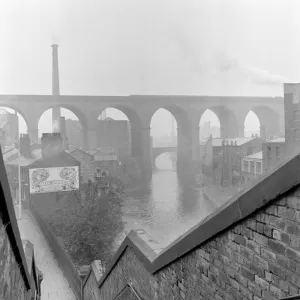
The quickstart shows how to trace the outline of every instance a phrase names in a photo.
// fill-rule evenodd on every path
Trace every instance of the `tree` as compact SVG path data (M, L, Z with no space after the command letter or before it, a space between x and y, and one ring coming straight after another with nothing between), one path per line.
M101 197L98 192L100 185L96 182L90 182L82 186L80 192L72 192L63 197L62 201L63 207L56 210L48 219L49 224L54 233L63 244L65 249L76 266L86 265L99 258L105 264L113 255L113 246L115 238L123 229L123 225L121 213L121 205L120 196L122 193L122 183L113 178L109 178L110 186L107 196Z

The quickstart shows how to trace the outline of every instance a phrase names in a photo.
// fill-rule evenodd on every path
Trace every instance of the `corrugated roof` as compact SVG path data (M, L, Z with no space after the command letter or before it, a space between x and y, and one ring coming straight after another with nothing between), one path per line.
M263 152L262 151L249 155L245 157L243 158L245 159L262 159L263 157Z
M212 145L215 146L222 146L222 141L224 140L226 142L227 142L227 140L230 145L232 141L235 144L236 141L237 146L240 146L248 142L257 138L258 137L239 137L237 138L229 138L225 139L221 138L213 138L212 141Z

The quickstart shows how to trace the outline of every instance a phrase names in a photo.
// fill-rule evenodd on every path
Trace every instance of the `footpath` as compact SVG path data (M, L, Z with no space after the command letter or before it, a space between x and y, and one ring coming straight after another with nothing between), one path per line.
M68 283L56 261L49 247L47 242L44 237L34 220L32 219L30 214L25 210L23 210L22 215L21 221L18 216L18 212L16 209L16 215L18 220L18 224L21 236L22 239L26 239L30 241L34 246L34 250L36 263L38 268L42 271L43 275L43 280L41 284L41 299L46 300L77 300L73 292L70 288Z

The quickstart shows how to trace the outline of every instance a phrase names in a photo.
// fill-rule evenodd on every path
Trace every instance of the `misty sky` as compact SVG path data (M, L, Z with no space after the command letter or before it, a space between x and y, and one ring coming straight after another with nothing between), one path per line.
M270 96L283 95L282 81L297 82L300 75L300 39L300 1L252 0L180 0L89 0L85 1L73 0L1 0L0 5L0 81L0 94L51 94L51 43L59 43L59 61L61 94L112 95L143 94L190 94L213 95L249 95ZM164 124L160 117L153 129L159 131ZM50 120L50 116L43 118L41 127L46 128Z

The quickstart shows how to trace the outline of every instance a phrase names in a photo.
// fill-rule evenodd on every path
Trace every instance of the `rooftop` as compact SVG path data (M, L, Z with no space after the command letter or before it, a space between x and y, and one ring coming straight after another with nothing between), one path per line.
M245 158L243 159L261 159L262 161L263 157L263 152L261 151L256 153L243 157Z
M277 138L270 140L266 141L269 143L285 143L285 138L281 137Z
M14 165L27 166L38 160L38 158L36 157L26 158L22 156L19 156L19 157L12 161L8 162L7 161L7 165Z
M237 138L229 138L225 139L221 138L213 138L212 141L213 146L217 146L221 147L222 145L222 143L223 139L226 143L227 142L227 140L230 145L232 141L234 145L236 141L237 146L240 146L244 144L249 142L250 141L259 138L257 137L239 137Z

